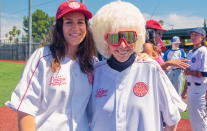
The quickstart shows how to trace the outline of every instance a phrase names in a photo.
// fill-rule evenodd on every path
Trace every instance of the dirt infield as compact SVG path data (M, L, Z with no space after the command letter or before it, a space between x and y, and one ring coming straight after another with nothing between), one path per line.
M17 115L14 111L7 107L0 107L0 131L18 131L17 124Z
M0 62L8 62L21 63L26 63L26 61L16 60L6 60L0 59Z
M17 124L17 114L9 108L7 107L0 107L0 131L18 131ZM192 131L189 121L190 120L181 119L181 120L178 125L177 131Z

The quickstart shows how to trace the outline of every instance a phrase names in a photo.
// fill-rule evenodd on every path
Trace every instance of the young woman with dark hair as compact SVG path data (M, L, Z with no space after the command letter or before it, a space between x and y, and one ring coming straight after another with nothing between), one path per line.
M22 74L22 76L16 88L12 94L11 100L5 104L18 112L18 117L19 129L22 131L45 131L49 130L60 131L89 131L88 118L86 112L86 107L90 98L92 89L92 78L90 74L93 72L93 64L95 52L95 47L92 35L90 31L88 21L92 16L91 12L89 12L84 4L71 0L72 1L63 2L59 7L56 14L56 24L54 28L53 39L51 45L40 48L35 51L29 59Z
M184 63L188 61L189 60L174 60L166 61L164 62L163 58L162 60L161 51L161 47L164 46L160 43L162 43L161 37L162 39L162 32L168 30L163 29L158 21L152 20L148 20L146 23L146 42L143 46L143 52L147 53L147 54L159 63L163 70L165 70L170 66L175 66L184 69L190 66L189 65L189 64Z
M93 60L94 62L93 56L97 55L96 54L94 41L89 27L88 19L86 17L85 21L86 25L86 35L83 41L79 44L78 49L76 53L77 58L78 57L80 65L81 71L84 73L92 72L93 70ZM60 60L65 57L65 52L67 52L68 46L66 42L65 41L63 34L63 28L62 30L63 24L63 18L59 18L61 19L58 19L54 28L53 35L53 39L51 44L50 47L51 52L54 59L52 65L52 67L53 71L57 71L56 70L59 66L56 65L60 65Z

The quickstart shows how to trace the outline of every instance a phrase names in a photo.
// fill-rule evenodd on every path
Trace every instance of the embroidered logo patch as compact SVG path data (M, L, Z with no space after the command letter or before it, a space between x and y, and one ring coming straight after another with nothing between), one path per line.
M50 85L53 86L57 86L66 85L66 78L64 78L60 76L54 76L56 77L51 77L50 82L49 86Z
M71 4L70 2L68 6L73 9L76 9L80 7L79 3L75 2L71 2Z
M191 59L192 63L195 63L196 62L196 58L194 57Z
M97 89L96 93L96 97L102 98L101 97L107 96L107 94L108 90L105 90L102 88L98 89Z
M139 82L135 84L133 88L133 91L136 96L140 97L144 96L148 93L148 89L147 85L143 82Z

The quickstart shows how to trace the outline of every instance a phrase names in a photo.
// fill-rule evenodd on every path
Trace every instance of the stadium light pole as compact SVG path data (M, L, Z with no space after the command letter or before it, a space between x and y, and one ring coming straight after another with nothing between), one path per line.
M28 35L28 59L30 57L31 53L31 44L32 30L32 7L31 9L32 5L32 0L29 0L29 17L28 24L29 22L28 26L29 24Z

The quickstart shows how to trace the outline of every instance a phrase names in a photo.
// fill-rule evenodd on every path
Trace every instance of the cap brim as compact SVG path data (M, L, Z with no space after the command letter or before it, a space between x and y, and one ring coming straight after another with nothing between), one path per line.
M163 28L151 25L148 25L145 27L158 30L166 31L164 32L169 31L164 29Z
M161 29L159 29L166 32L167 31L169 30Z
M193 32L198 33L204 36L205 36L207 35L195 30L194 32L194 30L190 30L189 33L190 34Z

